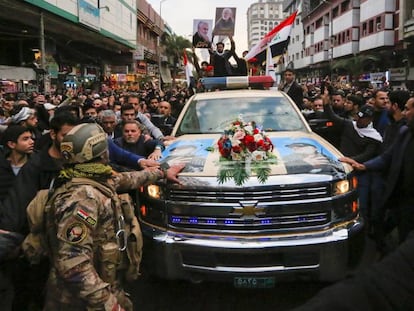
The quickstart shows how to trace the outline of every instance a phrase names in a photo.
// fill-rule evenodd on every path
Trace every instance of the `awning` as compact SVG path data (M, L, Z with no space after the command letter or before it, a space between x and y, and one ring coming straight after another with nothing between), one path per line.
M167 83L168 84L172 83L172 79L170 70L168 66L166 65L162 65L161 68L161 72L160 70L161 76L163 83Z
M12 80L17 81L24 80L28 81L32 80L36 80L36 75L35 71L31 68L10 66L0 65L0 79L7 80Z

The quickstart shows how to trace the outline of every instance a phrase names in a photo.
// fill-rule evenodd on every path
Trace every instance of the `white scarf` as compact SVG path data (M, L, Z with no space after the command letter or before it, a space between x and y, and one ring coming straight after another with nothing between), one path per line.
M373 124L372 122L368 124L368 126L364 128L358 128L356 124L356 121L352 121L354 128L360 137L366 137L371 138L380 142L384 141L383 140L382 137L378 131L374 128L373 129Z

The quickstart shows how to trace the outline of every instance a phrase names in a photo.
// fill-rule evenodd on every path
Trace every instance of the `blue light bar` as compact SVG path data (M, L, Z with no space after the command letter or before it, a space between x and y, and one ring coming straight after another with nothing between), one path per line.
M231 76L227 77L210 77L202 78L200 81L204 88L208 90L215 89L244 89L249 87L264 88L268 88L272 86L275 82L271 76Z
M181 222L181 218L177 217L172 217L171 221L172 219L172 223L180 223Z

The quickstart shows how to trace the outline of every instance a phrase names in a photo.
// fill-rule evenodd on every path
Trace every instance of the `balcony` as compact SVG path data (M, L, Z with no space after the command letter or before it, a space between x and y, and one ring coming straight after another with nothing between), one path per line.
M404 32L403 34L404 40L410 41L414 41L414 15L411 19L407 20L404 24Z

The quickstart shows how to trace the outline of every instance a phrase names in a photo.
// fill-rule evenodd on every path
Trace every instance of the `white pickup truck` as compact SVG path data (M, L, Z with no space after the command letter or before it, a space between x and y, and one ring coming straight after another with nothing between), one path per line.
M276 282L289 278L335 281L344 276L354 256L362 251L363 223L359 215L356 181L351 168L337 160L342 155L331 145L312 131L292 100L284 93L270 89L255 90L241 87L244 78L248 84L248 77L234 79L237 90L230 90L233 78L205 78L204 82L214 89L219 88L221 82L226 83L227 89L196 94L186 103L173 130L176 140L163 151L163 163L186 162L186 167L179 176L180 184L172 184L161 182L142 188L140 195L139 216L144 238L144 269L149 269L159 277L170 279L184 279L196 282L207 280L221 280L233 282L236 287L271 287ZM223 154L218 141L228 134L229 125L240 119L249 124L254 124L271 142L271 161L261 158L267 169L265 173L255 170L254 162L243 163L247 157L230 160L235 172L223 176ZM233 136L229 141L236 144Z

